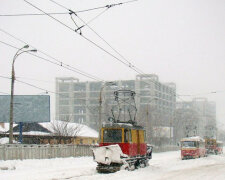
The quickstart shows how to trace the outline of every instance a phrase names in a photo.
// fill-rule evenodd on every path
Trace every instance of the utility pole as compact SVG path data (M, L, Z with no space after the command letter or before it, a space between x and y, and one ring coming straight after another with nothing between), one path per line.
M12 144L13 142L13 113L14 93L14 89L15 75L14 64L17 57L21 54L27 52L37 52L37 50L35 49L23 51L21 53L21 50L29 48L29 45L26 45L24 46L18 50L14 56L12 64L11 82L11 87L10 104L10 118L9 122L10 120L9 127L9 144Z
M146 128L147 134L146 132L147 138L147 140L150 141L149 138L150 138L149 136L150 132L152 135L151 128L152 130L150 121L149 117L150 113L149 112L149 107L152 107L150 106L151 104L150 103L155 100L158 100L158 98L154 97L156 98L150 99L150 100L147 104L146 109L147 107L146 112Z
M149 135L150 129L149 116L149 104L147 104L146 115L146 126L147 134L146 132L147 137L147 141L149 141Z

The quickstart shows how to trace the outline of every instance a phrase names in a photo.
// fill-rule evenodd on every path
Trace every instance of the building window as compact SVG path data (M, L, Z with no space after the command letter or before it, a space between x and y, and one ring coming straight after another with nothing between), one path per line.
M69 91L69 84L63 83L64 84L59 84L59 92L62 92Z
M74 91L85 91L86 89L86 84L84 83L75 83L74 86Z
M103 85L99 82L94 82L96 83L90 83L90 87L89 85L90 89L90 91L100 91L100 89L102 86Z

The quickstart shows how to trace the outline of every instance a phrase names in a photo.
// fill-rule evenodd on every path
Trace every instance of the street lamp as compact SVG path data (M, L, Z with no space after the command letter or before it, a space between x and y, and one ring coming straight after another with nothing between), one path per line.
M12 144L13 142L13 108L14 92L14 87L15 75L14 64L17 57L21 54L27 52L37 52L37 50L35 49L27 50L23 51L21 50L29 48L29 45L26 45L24 46L17 51L13 58L12 66L11 83L11 90L10 107L10 115L9 132L9 143Z
M101 88L100 90L99 99L99 129L101 129L102 120L101 116L102 106L102 95L103 89L107 86L112 86L117 84L114 82L110 82L112 81L108 82L105 82Z

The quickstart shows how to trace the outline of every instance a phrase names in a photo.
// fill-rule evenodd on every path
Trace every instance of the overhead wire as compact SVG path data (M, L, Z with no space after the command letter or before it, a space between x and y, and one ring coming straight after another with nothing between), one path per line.
M19 16L46 16L46 14L44 13L26 13L28 14L22 13L24 14L0 14L0 17L12 17L16 16L14 17ZM82 10L76 11L76 13L80 13L87 12L100 9L106 8L107 4L106 6L103 6L91 8ZM54 15L65 15L70 13L68 12L55 12L53 13L49 13L47 14ZM133 0L136 1L138 0ZM127 2L129 2L128 0ZM124 3L126 3L125 1Z
M31 3L26 0L24 0L25 2L29 4L33 7L44 13L54 20L67 28L73 32L74 32L80 35L80 37L84 38L86 40L95 46L109 55L118 61L119 61L125 65L129 67L129 64L126 63L119 58L114 55L108 51L106 50L102 47L93 41L83 35L79 34L78 32L74 31L74 29L69 26L56 18L48 14L44 11Z
M189 97L197 96L204 95L215 94L220 93L224 93L225 91L225 90L215 90L217 91L213 91L204 93L192 94L187 94L181 95L179 96L183 96L186 97L184 96Z
M133 68L134 67L138 70L135 70L138 74L144 74L143 71L142 71L133 65L123 56L114 48L107 42L95 31L91 28L88 24L98 17L110 8L114 6L132 2L137 1L139 0L130 0L132 1L128 1L120 3L103 6L95 8L85 9L87 10L75 11L76 12L72 11L73 13L78 13L90 11L104 8L108 8L106 9L98 15L86 23L80 18L79 19L85 24L82 26L87 26L100 38L109 46L121 57L129 64L125 64L123 61L122 63L129 66L130 68L134 70ZM39 10L43 12L43 14L37 13L39 14L26 14L4 15L0 15L1 16L16 16L37 15L48 15L65 14L70 14L71 12L71 11L66 13L46 13L39 9ZM58 64L54 63L51 61L47 60L47 59L36 55L31 53L28 54L30 54L37 57L42 59L43 60L50 62L56 65L59 65L63 67L62 65L62 62L56 59L40 50L38 50L38 51L47 56L55 60L61 64ZM0 30L1 31L18 40L19 41L24 43L27 44L27 43L18 38L17 38L14 36L1 29ZM66 9L69 10L69 9L62 5L52 0L49 1L53 2ZM0 42L13 48L19 49L14 46L8 44L4 42L0 41ZM85 76L83 73L85 72L77 72L77 71L81 71L75 68L75 72ZM69 70L71 70L70 68L74 68L69 65L65 64L65 65L69 67L69 68L64 67L65 68ZM35 6L25 0L25 2L26 2L34 7ZM179 95L175 97L185 96L184 95L180 95L176 94ZM99 81L100 79L93 78L95 79L93 80L97 80ZM91 78L88 74L88 78L94 79L92 78ZM35 7L36 9L38 8L36 7ZM147 83L144 81L143 81L143 82ZM152 82L156 83L153 81L152 81ZM116 59L118 60L117 57ZM101 47L100 49L102 49Z
M0 91L1 94L10 95L9 93L4 92Z
M119 58L114 55L100 46L96 43L89 39L83 35L78 33L79 32L74 31L74 29L62 22L56 18L50 15L44 11L33 4L29 2L26 0L24 0L25 2L29 4L36 9L42 12L43 13L44 13L54 20L67 28L72 31L78 34L86 40L97 47L101 50L103 51L114 58L115 59L132 69L136 72L141 75L145 73L139 71L136 69L134 69L132 64L130 63L126 63ZM155 81L149 80L151 81L157 86L159 86ZM175 91L174 93L175 95L173 96L178 97L178 96ZM148 82L144 81L142 82L144 82L148 84L149 84ZM127 3L130 2L134 2L132 1L128 1ZM138 0L133 0L136 1Z
M69 98L65 95L64 94L64 93L57 92L48 90L49 89L45 89L39 86L34 85L30 83L24 81L18 80L18 77L15 77L17 78L14 80L18 82L29 86L43 91L47 94L50 93L58 95L61 97ZM93 104L86 104L88 102L91 100L98 100L98 98L90 99L88 100L83 97L79 98L75 98L78 100L82 100L81 101L85 102L85 104L86 105L82 105L82 107L87 107L89 110L91 114L95 114L98 107L96 107L96 104L92 105ZM11 77L4 76L0 75L0 78L2 78L6 79L11 80ZM3 94L9 95L11 94L5 93ZM106 114L104 113L103 113L101 114Z
M30 16L41 16L46 14L40 13L30 13L28 14L0 14L0 17L16 17L19 16L17 17ZM50 13L48 14L55 15L66 15L70 13L66 12L60 12L62 13L56 12L58 13Z
M117 50L111 45L101 36L87 23L81 18L76 14L75 13L75 12L68 8L63 5L58 3L53 0L48 0L67 10L71 12L74 12L74 13L76 16L77 17L93 32L103 41L117 54L125 61L126 61L127 65L133 70L139 74L141 75L146 73L144 73L144 72L135 66L129 61ZM151 81L157 86L159 86L155 81ZM107 9L106 9L107 11L110 7L114 7L109 5ZM120 5L124 3L119 3L115 5ZM142 82L145 82L146 84L150 84L145 81ZM132 1L127 1L130 2L134 2ZM103 12L105 12L104 10Z
M137 1L137 0L118 3L116 4L106 5L106 9L98 15L92 19L87 22L86 22L72 10L57 2L53 0L48 0L59 6L69 11L75 15L78 19L84 23L84 25L80 27L82 27L82 28L86 26L100 38L105 43L117 54L125 61L126 61L127 64L126 65L137 72L137 73L142 74L143 74L143 71L142 71L135 66L129 61L117 50L111 45L98 33L89 25L88 24L98 17L104 13L109 9L112 7L119 5L122 5L123 4L132 2Z
M86 23L85 23L79 27L79 25L78 27L74 19L73 18L72 14L73 16L73 14L78 17L78 15L74 12L72 10L68 10L71 12L69 13L72 20L77 27L78 28L74 30L77 31L79 30L81 35L81 29L88 25L90 23L95 20L108 10L108 9L109 8L105 9L100 13L93 18L91 19Z
M48 62L61 67L65 69L69 70L76 73L89 78L95 80L100 81L98 80L103 81L103 80L98 79L100 78L95 78L95 77L84 72L76 70L75 69L70 67L71 66L64 66L64 64L60 62L53 62L53 61L48 59L32 53L30 52L26 52L26 53L31 55L40 59ZM19 49L21 48L19 48L14 46L8 43L4 42L0 40L0 44L1 43L8 46L18 50Z
M44 13L48 16L54 20L67 28L72 31L78 34L83 38L89 42L94 45L98 48L114 58L115 59L122 63L123 64L129 67L139 74L142 75L146 73L143 73L143 71L135 69L136 68L132 68L134 67L129 61L125 62L108 51L106 50L102 47L93 41L89 39L83 35L78 33L79 32L74 31L74 29L69 26L56 18L50 15L44 11L33 4L26 0L23 0L27 3L36 9L42 12L43 13ZM180 99L182 98L175 92L174 91L174 96L179 98ZM149 81L153 82L156 86L160 86L154 81L153 81L150 79ZM128 1L124 3L127 3L137 1L139 0L134 0L132 1ZM144 81L145 83L150 85L149 83L143 80L142 79L143 83ZM49 0L52 1L53 3L53 0ZM65 6L64 8L66 8L68 10Z
M41 87L34 85L30 83L27 83L27 82L16 79L14 80L18 82L34 88L41 90L46 92L46 94L50 93L58 95L58 96L67 98L69 98L61 93L53 91L51 91L47 89L45 89ZM90 111L95 111L96 114L96 110L92 109L91 108L91 104L89 107L86 103L84 106L83 104L83 107L87 107L89 109L91 114L92 114L94 113ZM10 80L12 79L9 77L4 76L0 75L0 78L2 78ZM82 99L78 99L84 101L85 103L89 100L87 100L83 98ZM7 95L9 95L8 92ZM96 109L95 106L94 108Z
M29 44L29 46L33 48L38 49L38 53L39 52L50 58L59 63L58 65L59 65L64 68L67 67L65 68L70 68L74 70L78 73L85 76L84 74L88 75L86 77L96 80L100 81L104 81L102 79L90 74L80 70L79 69L72 66L68 64L64 63L61 61L48 54L41 50L22 40L20 38L16 37L13 35L0 28L0 31L13 38L20 42L24 43L25 44ZM8 45L10 44L8 44L1 41L3 44ZM15 48L17 47L13 46L9 45L12 47Z

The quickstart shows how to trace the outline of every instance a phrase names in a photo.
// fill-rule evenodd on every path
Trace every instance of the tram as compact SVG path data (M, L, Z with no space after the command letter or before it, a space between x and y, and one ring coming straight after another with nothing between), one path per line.
M215 154L217 150L216 151L217 146L217 142L216 139L212 138L205 138L205 145L207 153L208 154Z
M223 152L223 142L221 141L217 141L216 144L216 149L215 154L222 154Z
M148 165L148 161L152 156L152 148L147 145L145 131L144 127L137 125L135 119L136 111L132 117L132 107L134 111L137 108L129 104L125 106L123 104L122 107L124 108L123 113L128 109L128 120L122 119L126 114L121 115L122 108L119 105L117 118L114 113L112 117L109 117L109 123L104 123L100 130L100 140L99 147L93 149L93 155L94 159L97 163L97 167L96 170L100 173L109 173L118 171L121 169L133 170L139 167L144 167ZM126 102L128 101L128 97L131 96L131 100L135 100L134 99L135 92L127 90L119 90L114 93L116 97L115 98L118 102L120 97L120 93L121 95L126 98Z
M202 138L198 136L194 137L189 137L181 139L181 158L182 160L187 159L196 158L205 157L206 155L205 140Z

